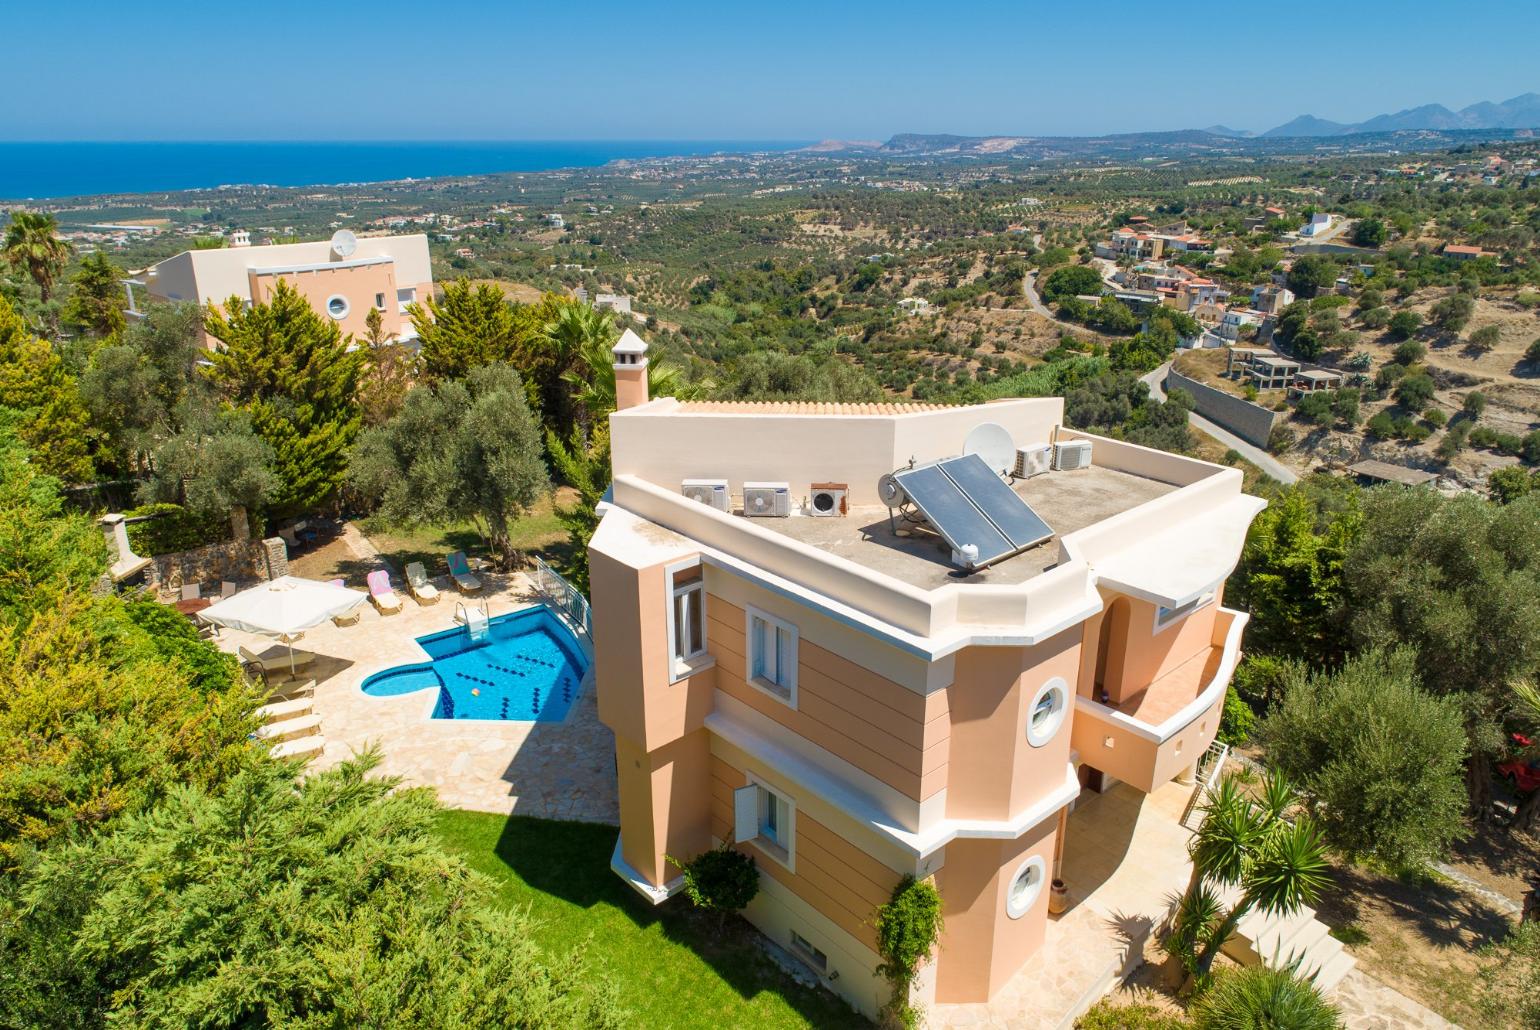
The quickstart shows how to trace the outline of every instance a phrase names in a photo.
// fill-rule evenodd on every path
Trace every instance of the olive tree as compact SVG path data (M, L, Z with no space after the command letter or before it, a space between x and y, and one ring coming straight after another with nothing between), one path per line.
M388 522L403 525L443 525L471 521L505 563L513 558L508 527L550 489L539 430L528 406L521 378L509 365L493 364L473 369L465 378L409 390L398 414L383 425L365 430L352 456L348 481L365 497L378 505L378 514Z

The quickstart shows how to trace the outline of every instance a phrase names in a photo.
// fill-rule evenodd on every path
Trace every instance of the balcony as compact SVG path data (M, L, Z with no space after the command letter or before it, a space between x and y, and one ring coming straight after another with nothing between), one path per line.
M1087 696L1078 696L1071 741L1081 761L1149 794L1198 760L1217 733L1225 692L1240 654L1240 639L1249 615L1222 607L1218 613L1210 646L1116 705L1103 704Z

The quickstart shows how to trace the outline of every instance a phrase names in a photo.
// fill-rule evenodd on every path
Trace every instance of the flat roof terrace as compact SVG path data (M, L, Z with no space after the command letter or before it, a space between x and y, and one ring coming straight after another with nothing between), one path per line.
M1055 536L1043 543L970 575L950 562L950 547L931 529L910 523L896 513L891 526L886 505L853 505L845 517L754 518L754 524L927 590L953 583L1014 585L1028 581L1058 564L1058 539L1181 488L1177 485L1097 465L1082 470L1049 472L1029 479L1011 481L1012 488L1047 522ZM909 535L895 535L895 527Z

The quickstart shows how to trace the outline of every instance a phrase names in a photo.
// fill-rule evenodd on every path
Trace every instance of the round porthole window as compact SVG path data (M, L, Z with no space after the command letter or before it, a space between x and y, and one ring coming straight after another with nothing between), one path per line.
M1044 746L1054 738L1066 715L1068 697L1066 681L1060 677L1054 677L1041 686L1034 695L1029 708L1026 732L1029 743L1035 747Z
M341 295L332 295L326 302L327 313L335 320L340 320L346 317L350 310L350 305L347 299Z
M1030 856L1017 870L1009 886L1006 902L1007 914L1014 919L1022 917L1031 907L1041 892L1045 874L1045 864L1040 856Z

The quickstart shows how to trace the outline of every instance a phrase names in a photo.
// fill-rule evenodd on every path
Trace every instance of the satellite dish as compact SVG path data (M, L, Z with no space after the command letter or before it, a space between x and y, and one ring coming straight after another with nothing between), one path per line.
M340 258L345 259L349 257L356 251L358 240L354 233L344 228L335 232L331 239L331 250Z
M906 493L893 474L889 473L880 477L877 488L879 496L885 505L891 509L900 507L907 501Z
M978 425L971 430L965 439L963 454L976 454L997 474L1003 475L1014 467L1015 447L1009 431L997 423L986 422Z

